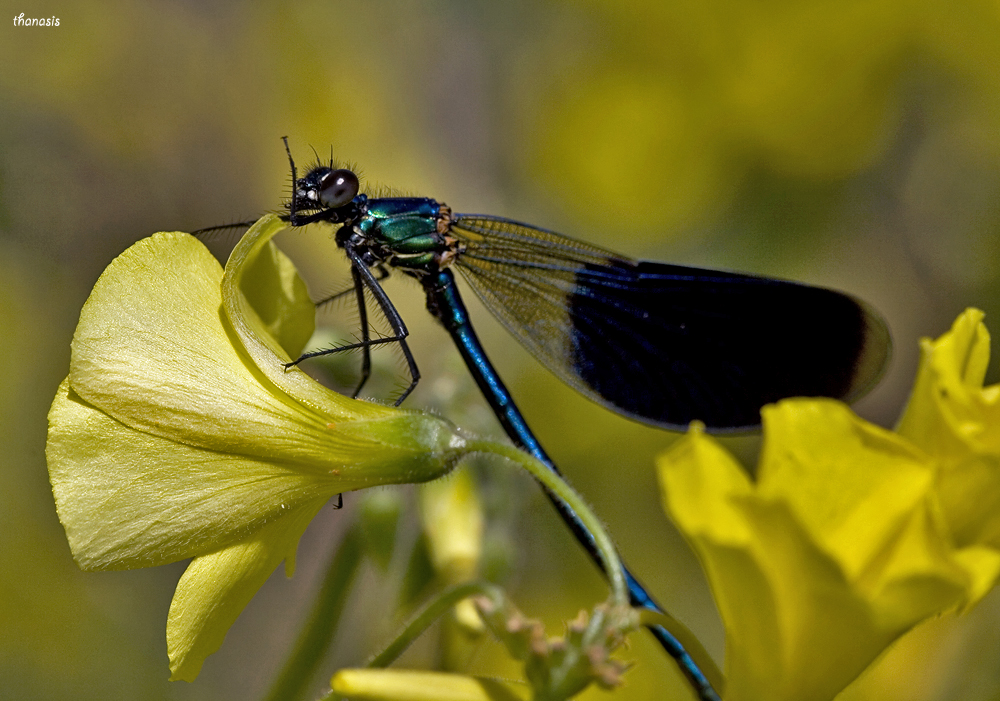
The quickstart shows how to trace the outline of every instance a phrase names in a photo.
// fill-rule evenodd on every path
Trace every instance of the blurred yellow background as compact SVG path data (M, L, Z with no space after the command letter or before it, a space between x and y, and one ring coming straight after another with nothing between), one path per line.
M158 230L186 230L250 218L279 207L290 183L280 136L288 135L301 166L314 159L309 146L359 166L366 181L444 200L458 211L498 214L563 232L636 257L742 270L830 286L861 296L883 312L893 331L896 352L886 380L856 409L884 427L894 424L914 375L918 337L943 333L964 306L980 306L995 332L1000 328L1000 8L995 0L928 3L911 0L708 2L605 1L229 2L72 1L8 7L0 37L0 549L0 699L248 699L262 696L281 665L322 568L351 512L326 509L304 538L296 578L272 577L194 684L167 682L164 618L181 565L137 572L85 574L75 568L55 513L44 464L45 412L68 366L70 340L80 307L104 266L128 245ZM674 437L628 421L591 404L547 374L477 305L471 306L481 337L543 444L606 521L633 569L671 612L692 627L721 661L723 632L697 564L661 511L652 460ZM1000 699L1000 599L995 592L969 615L929 622L903 640L843 698L887 700ZM600 579L527 481L507 507L516 576L509 582L518 603L556 626L603 594ZM407 321L425 380L406 405L437 408L459 423L484 432L497 431L445 335L427 316L418 286L391 279L386 287ZM389 632L380 617L375 575L354 600L324 672L360 663ZM638 661L620 698L691 698L672 664L641 634L626 656ZM327 231L283 234L282 243L319 294L350 279ZM59 17L59 27L12 27L10 16ZM740 436L727 441L752 465L756 440ZM387 351L379 361L391 370L399 364Z

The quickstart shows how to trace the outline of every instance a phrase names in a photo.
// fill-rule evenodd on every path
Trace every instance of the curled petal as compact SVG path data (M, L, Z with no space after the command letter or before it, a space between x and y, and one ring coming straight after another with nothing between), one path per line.
M329 453L327 423L359 417L374 418L385 415L385 408L354 401L356 412L347 411L342 397L331 402L323 416L294 401L260 380L260 370L232 338L230 327L220 318L222 270L206 248L189 234L179 233L157 234L134 245L113 261L98 281L82 311L73 342L70 377L71 388L85 400L131 428L227 453L263 455L311 464Z

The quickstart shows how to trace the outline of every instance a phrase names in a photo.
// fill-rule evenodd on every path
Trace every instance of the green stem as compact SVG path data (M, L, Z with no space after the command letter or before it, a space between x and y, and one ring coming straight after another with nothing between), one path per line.
M402 631L384 650L371 658L365 666L369 668L385 668L393 662L428 628L441 616L461 601L475 595L484 595L497 602L503 601L503 593L496 586L482 582L472 582L451 587L445 590L418 612L407 622ZM343 698L337 692L330 690L318 701L336 701Z
M712 658L695 635L682 623L665 612L641 608L636 609L639 613L641 624L648 627L656 625L663 627L684 647L687 653L699 668L717 693L722 694L724 689L724 677Z
M503 595L495 586L481 582L472 582L451 587L445 590L410 619L400 634L381 652L372 657L365 666L371 668L384 668L397 659L409 646L419 636L442 615L462 600L481 593L496 601L502 601Z
M497 455L506 458L524 468L551 493L568 505L577 515L592 536L608 578L612 592L612 604L619 606L629 606L628 593L621 563L616 549L603 525L586 503L562 478L548 467L527 453L513 446L485 440L470 440L466 446L469 451Z
M316 603L298 640L294 650L272 687L266 701L286 701L302 697L319 664L324 657L331 642L346 601L348 591L361 563L363 554L360 536L355 527L347 532L331 561L320 589Z

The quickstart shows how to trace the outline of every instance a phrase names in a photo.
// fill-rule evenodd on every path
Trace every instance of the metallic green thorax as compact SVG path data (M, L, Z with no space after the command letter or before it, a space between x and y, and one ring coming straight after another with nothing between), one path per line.
M425 198L380 198L368 200L364 212L354 224L353 228L362 235L373 253L380 259L392 265L417 274L433 272L449 264L460 251L454 238L448 235L451 223L451 213L449 208L434 200Z

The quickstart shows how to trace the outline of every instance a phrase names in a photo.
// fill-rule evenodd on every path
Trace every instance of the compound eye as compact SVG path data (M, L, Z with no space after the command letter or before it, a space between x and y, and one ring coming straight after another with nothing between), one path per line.
M318 191L320 203L329 208L337 208L349 203L357 196L360 186L358 178L352 171L345 169L336 169L323 176L318 186Z

